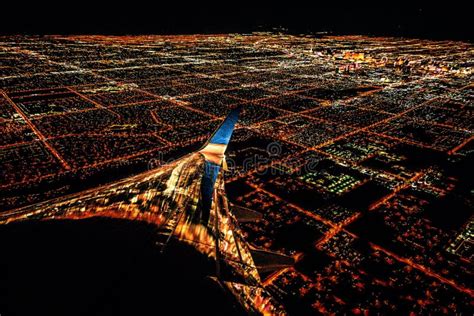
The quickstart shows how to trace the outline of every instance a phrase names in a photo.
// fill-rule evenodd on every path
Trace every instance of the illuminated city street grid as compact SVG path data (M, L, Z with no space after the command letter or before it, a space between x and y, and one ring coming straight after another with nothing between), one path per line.
M460 42L352 36L295 36L264 33L244 35L134 36L12 36L0 37L0 195L0 222L15 213L16 208L56 198L144 172L200 148L232 108L242 105L243 111L227 151L226 191L230 202L263 213L263 220L240 225L248 244L294 257L295 265L261 277L265 288L290 314L333 313L471 314L473 305L474 291L473 265L474 199L471 165L474 146L474 91L472 67L474 52L472 44Z

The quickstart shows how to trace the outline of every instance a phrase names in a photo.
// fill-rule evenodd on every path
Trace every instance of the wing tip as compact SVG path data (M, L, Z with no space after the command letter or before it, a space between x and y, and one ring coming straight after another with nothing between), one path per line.
M234 129L237 122L239 118L240 113L242 109L242 105L238 105L230 110L229 114L227 116L221 124L216 130L210 138L207 144L218 144L227 145L229 142Z

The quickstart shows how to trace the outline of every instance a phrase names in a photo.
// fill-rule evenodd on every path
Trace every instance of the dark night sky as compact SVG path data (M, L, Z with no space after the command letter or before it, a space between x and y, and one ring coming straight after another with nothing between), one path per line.
M466 5L456 1L448 1L441 4L423 5L415 1L382 1L371 3L360 0L355 0L348 4L341 1L327 1L326 5L315 1L257 2L223 1L218 4L188 4L184 1L150 2L131 0L124 2L118 1L106 4L98 1L67 2L49 5L44 3L29 5L24 2L14 1L7 4L0 25L1 33L55 34L84 33L123 34L133 34L247 32L258 30L270 30L275 27L283 27L294 33L300 33L328 31L334 34L356 34L387 35L441 39L456 39L473 40L471 10Z

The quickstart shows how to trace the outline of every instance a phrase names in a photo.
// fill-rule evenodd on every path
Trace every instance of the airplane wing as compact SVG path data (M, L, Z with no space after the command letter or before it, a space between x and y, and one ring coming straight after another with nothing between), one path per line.
M198 193L193 191L198 187L199 196L192 195L194 199L203 200L204 206L212 203L212 191L223 162L225 149L229 141L241 108L234 108L230 113L203 148L199 151L192 153L156 169L118 181L95 188L28 206L0 213L0 224L31 219L74 218L82 218L100 215L104 216L125 217L146 217L147 213L150 221L153 216L167 218L170 208L185 208L189 201L184 196ZM170 203L173 199L175 203Z
M196 250L215 261L216 265L215 277L226 288L245 306L250 306L253 311L266 314L270 309L273 314L282 314L284 310L267 295L268 299L261 299L266 292L262 285L257 268L252 256L252 251L244 239L238 223L225 194L223 168L225 161L225 152L242 108L234 108L202 149L153 170L96 188L0 214L0 224L26 220L79 219L99 216L144 221L156 225L159 236L159 245L165 250L170 240L175 239L193 246ZM238 211L250 218L250 211L242 208ZM261 293L256 297L252 297L253 293ZM253 213L254 219L259 218Z

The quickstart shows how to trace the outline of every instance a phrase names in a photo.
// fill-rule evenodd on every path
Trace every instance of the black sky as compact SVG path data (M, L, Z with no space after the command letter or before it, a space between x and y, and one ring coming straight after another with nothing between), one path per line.
M184 1L149 2L135 1L105 3L98 1L67 2L53 4L37 3L32 5L24 3L11 2L7 3L1 22L0 32L4 34L73 34L83 33L106 34L166 34L217 33L263 31L275 28L285 28L292 33L327 32L334 34L357 34L380 35L442 39L450 39L473 40L471 9L461 2L449 1L439 4L423 5L413 1L381 2L369 3L361 0L348 3L332 1L324 2L312 1L260 2L224 1L214 4L197 3L191 4Z

